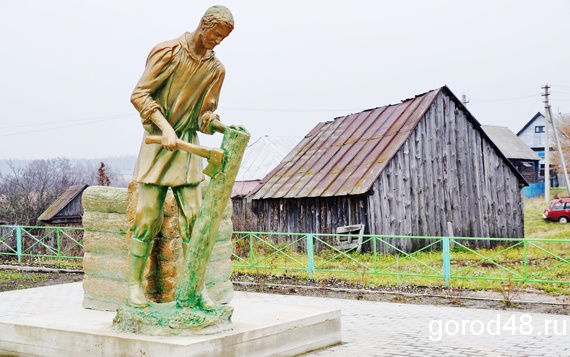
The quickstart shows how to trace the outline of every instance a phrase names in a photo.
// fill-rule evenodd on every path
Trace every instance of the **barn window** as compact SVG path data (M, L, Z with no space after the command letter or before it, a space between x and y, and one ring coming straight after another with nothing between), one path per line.
M544 133L545 131L545 127L543 126L535 126L535 133Z

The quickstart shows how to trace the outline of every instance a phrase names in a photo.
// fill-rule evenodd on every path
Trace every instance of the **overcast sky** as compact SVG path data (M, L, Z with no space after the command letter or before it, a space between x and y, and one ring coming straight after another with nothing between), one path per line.
M0 42L3 47L0 65L0 159L91 158L137 154L143 132L138 114L130 103L130 95L143 70L148 53L158 43L194 30L205 10L214 3L228 6L235 17L235 30L215 51L227 70L218 111L224 123L244 125L252 134L252 141L262 135L302 137L317 123L367 109L392 104L445 85L460 99L464 93L469 101L468 108L480 123L507 127L516 133L539 111L543 110L541 86L551 84L551 103L554 112L570 112L570 0L484 0L300 1L153 1L99 0L95 1L25 0L18 1L0 0ZM218 146L220 135L213 137L201 136L202 144Z

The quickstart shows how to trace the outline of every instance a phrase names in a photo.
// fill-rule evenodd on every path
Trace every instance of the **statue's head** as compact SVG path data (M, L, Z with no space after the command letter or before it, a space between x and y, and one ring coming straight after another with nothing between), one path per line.
M234 20L232 15L230 11L226 6L216 5L211 7L206 11L201 20L200 24L200 28L206 29L214 27L215 25L219 25L223 27L227 27L231 31L234 27Z
M234 27L234 20L232 15L228 8L219 5L210 7L203 16L197 31L197 35L205 49L211 50L230 34Z

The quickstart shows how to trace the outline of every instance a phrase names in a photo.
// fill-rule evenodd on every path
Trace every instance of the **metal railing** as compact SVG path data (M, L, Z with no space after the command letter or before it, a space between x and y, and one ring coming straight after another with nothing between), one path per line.
M329 234L306 234L255 232L235 232L234 237L234 268L265 269L305 272L309 279L320 273L354 274L442 279L448 287L451 279L468 280L480 280L525 283L570 284L570 239L436 237L366 235L361 243L369 248L369 253L357 253L355 248L348 250L340 250L333 242L340 236ZM420 248L410 251L401 247L414 245L408 243L415 240L422 243ZM486 243L490 248L473 248L476 243ZM314 246L319 246L318 252Z
M356 246L346 250L339 248L338 241L352 237L347 235L256 232L235 232L232 239L234 250L232 257L234 268L297 272L311 279L320 274L355 274L378 277L414 277L424 279L440 279L448 287L452 279L461 280L509 281L524 283L570 284L570 239L437 237L364 235L359 244L366 248L364 253L359 253ZM20 261L25 257L83 259L83 229L71 227L0 226L0 256L14 256ZM485 244L486 248L474 248Z
M77 227L25 226L0 226L0 255L9 256L16 256L20 263L24 257L52 258L65 259L82 259L83 255L83 228Z

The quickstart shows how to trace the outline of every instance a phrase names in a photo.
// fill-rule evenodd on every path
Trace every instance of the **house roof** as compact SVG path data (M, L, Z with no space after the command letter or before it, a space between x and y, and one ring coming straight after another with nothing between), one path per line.
M536 119L540 117L544 117L543 113L537 112L519 131L516 135L519 136L522 132L526 130L526 128L530 126Z
M55 216L68 205L71 201L85 190L89 185L81 184L83 185L75 185L70 187L56 200L37 218L41 221L46 221L51 219Z
M481 127L489 137L506 157L510 159L528 160L532 160L536 161L540 160L536 152L534 151L509 129L506 127L483 125Z
M271 137L266 135L259 138L247 147L244 153L240 168L235 180L238 181L250 181L263 179L271 170L275 168L288 153L301 141L301 137Z
M480 129L480 125L451 91L445 86L408 99L398 104L380 107L317 124L285 159L269 174L263 179L261 183L250 195L253 199L276 198L325 197L363 194L369 191L376 179L412 133L439 94L444 93L454 100L458 107L465 111L467 118L482 135L487 138L486 134ZM524 179L504 155L497 149L497 153L513 171L520 181L526 183ZM490 144L497 148L490 139Z

